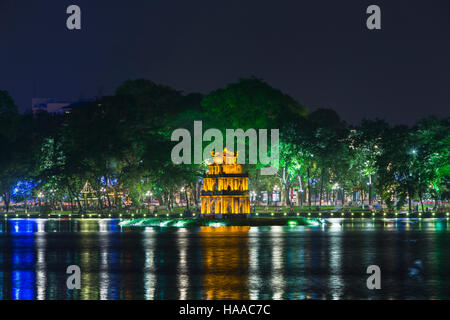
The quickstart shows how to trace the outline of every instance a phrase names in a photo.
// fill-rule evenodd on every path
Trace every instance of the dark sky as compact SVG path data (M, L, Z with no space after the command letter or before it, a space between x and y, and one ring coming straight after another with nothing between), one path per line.
M384 118L390 122L410 124L420 117L431 115L450 116L450 0L414 1L410 0L380 1L350 0L331 1L311 0L305 1L225 0L129 0L125 1L105 0L43 0L35 1L13 0L0 0L0 89L9 91L21 110L30 108L35 89L38 96L69 100L92 97L100 93L111 94L118 85L126 79L145 78L168 85L185 92L199 92L206 93L243 77L254 75L265 80L271 85L291 95L310 110L320 107L334 108L347 122L356 123L363 118ZM366 28L366 7L371 4L380 5L382 13L382 30L372 32ZM82 11L82 31L69 31L66 27L66 8L71 4L78 4Z

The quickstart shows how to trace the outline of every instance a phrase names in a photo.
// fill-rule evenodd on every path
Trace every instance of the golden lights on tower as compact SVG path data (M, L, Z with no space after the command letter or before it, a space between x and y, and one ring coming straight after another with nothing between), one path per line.
M242 164L237 163L238 152L232 153L225 148L222 152L217 152L211 151L212 158L208 165L208 171L203 178L203 187L201 195L201 213L206 215L219 214L250 214L250 204L248 188L248 174L243 172Z

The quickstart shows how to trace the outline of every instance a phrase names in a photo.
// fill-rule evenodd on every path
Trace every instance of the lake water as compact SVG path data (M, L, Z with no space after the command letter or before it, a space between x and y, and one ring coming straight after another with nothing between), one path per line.
M394 221L334 219L331 225L314 227L205 227L194 229L159 228L121 229L117 220L77 220L14 219L0 221L0 299L450 299L450 227L447 219L429 219ZM68 290L66 284L66 267L77 264L81 269L81 290ZM365 284L369 275L365 272L369 265L378 265L381 269L381 290L369 290Z

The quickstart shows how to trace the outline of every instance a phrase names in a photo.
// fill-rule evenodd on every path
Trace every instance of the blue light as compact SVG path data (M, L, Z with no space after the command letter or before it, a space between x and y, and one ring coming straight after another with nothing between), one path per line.
M17 202L18 201L22 201L26 198L31 198L32 196L33 189L36 187L36 183L34 181L30 180L19 180L16 184L12 189L12 199Z
M36 220L26 219L11 219L10 221L9 219L10 227L10 234L15 235L33 235L36 231L37 233L37 222Z
M11 274L11 298L14 300L33 300L35 297L35 286L36 278L34 270L35 257L34 256L34 237L20 237L13 239L13 249L11 262L13 270Z

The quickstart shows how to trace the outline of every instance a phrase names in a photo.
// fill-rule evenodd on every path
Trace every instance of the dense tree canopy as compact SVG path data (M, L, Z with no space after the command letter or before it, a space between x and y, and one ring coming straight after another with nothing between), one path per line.
M250 174L250 186L252 191L272 190L276 185L280 187L283 204L290 205L289 189L296 187L301 204L310 206L340 199L343 206L347 196L358 192L371 203L378 198L390 208L407 204L417 201L423 205L424 200L433 198L435 205L449 197L449 159L449 119L430 118L420 120L414 127L392 126L381 120L365 120L358 126L347 125L333 109L318 109L308 114L306 108L286 94L257 78L242 79L205 95L194 93L187 94L145 79L128 80L118 87L114 95L75 105L69 114L19 114L13 101L6 91L0 91L0 195L7 211L11 200L22 201L43 194L48 205L54 208L63 202L75 203L79 211L84 209L80 190L89 182L100 210L116 210L128 203L140 207L149 193L171 211L175 194L189 189L191 204L196 205L200 179L205 170L204 164L189 164L175 165L171 160L171 151L175 143L171 141L171 133L178 128L185 128L192 133L194 120L202 120L204 128L233 129L280 129L280 159L276 176L261 176L258 171L259 165L245 165Z

